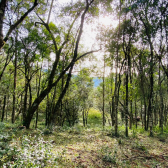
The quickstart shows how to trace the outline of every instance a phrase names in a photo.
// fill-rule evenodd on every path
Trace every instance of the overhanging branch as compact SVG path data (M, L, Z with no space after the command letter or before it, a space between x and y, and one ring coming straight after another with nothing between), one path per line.
M10 26L10 28L7 33L5 39L4 37L4 41L5 43L8 39L13 30L15 30L17 26L21 23L22 23L22 22L26 17L26 15L27 17L29 13L34 10L34 8L38 5L37 0L35 0L35 1L32 7L29 9L28 10L25 14L21 16L19 20L16 20L18 21L14 24Z

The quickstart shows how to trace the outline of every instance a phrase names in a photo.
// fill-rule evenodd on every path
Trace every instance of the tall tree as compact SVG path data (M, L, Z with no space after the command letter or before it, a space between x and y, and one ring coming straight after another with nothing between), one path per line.
M64 71L60 73L55 81L54 82L55 75L56 69L57 71L58 64L60 60L60 56L62 52L62 50L69 41L70 39L70 34L76 20L79 16L79 14L76 15L72 23L69 28L68 32L65 37L65 39L59 48L58 47L57 43L53 34L48 24L45 22L39 17L39 18L41 22L37 22L36 24L41 24L45 27L49 34L52 40L56 57L55 61L54 61L52 69L50 74L48 78L48 82L47 87L43 90L41 92L37 98L33 102L31 107L29 107L28 111L23 123L26 127L27 128L29 128L30 124L31 121L34 114L42 100L44 99L54 86L56 86L66 72L69 71L66 82L66 84L55 106L55 111L57 110L60 105L61 101L63 98L66 92L68 87L69 87L69 83L71 78L72 71L76 61L77 61L81 58L95 51L91 51L81 55L82 56L78 56L78 52L79 44L81 37L83 29L84 22L85 20L85 16L88 11L90 6L91 6L94 1L94 0L88 1L90 0L86 0L86 5L84 10L81 16L80 25L79 30L77 34L77 38L75 43L73 55L72 59L69 64L65 69ZM53 115L53 122L54 124L55 116L55 112Z

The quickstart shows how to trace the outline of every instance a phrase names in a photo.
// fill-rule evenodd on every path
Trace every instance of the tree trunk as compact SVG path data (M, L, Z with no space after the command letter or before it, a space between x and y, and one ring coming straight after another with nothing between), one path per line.
M85 128L85 116L84 107L82 111L83 121L83 125Z
M126 74L126 105L125 110L126 108L125 117L125 125L126 123L125 128L126 126L125 130L126 128L125 133L126 137L128 137L128 113L129 115L128 110L128 67L127 65Z
M5 113L6 101L6 95L4 95L4 100L2 112L1 122L3 122Z
M37 97L38 97L40 92L41 78L42 65L41 65L39 77L38 80L36 77L36 85ZM37 128L38 118L38 109L37 107L36 115L36 119L35 128ZM38 68L38 62L37 64L37 70Z
M103 123L102 121L103 125L103 129L104 129L105 123L105 106L104 108L105 104L105 54L104 57L104 62L103 75Z
M161 133L163 133L163 109L164 105L163 102L162 89L161 84L162 84L161 80L161 76L160 72L161 66L159 61L159 87L160 101L160 123Z
M15 117L16 103L15 104L16 98L16 87L17 73L17 45L16 47L17 43L16 45L17 41L17 35L16 33L15 44L15 53L14 68L15 68L14 73L14 81L13 96L13 103L12 118L12 123L16 122L15 121Z
M64 45L65 44L66 44L68 40L63 43L62 48L58 51L54 36L51 33L47 24L44 24L49 32L53 40L53 42L55 49L56 55L56 59L53 65L53 68L50 74L47 88L42 91L41 92L39 96L35 99L32 105L28 110L26 117L23 122L23 125L27 127L25 128L29 128L30 127L30 123L34 114L42 100L46 97L53 87L57 85L57 84L69 68L70 68L70 74L69 72L67 83L65 87L63 92L62 92L58 101L55 107L56 110L60 105L60 103L66 92L67 88L68 85L69 87L69 83L71 76L71 72L75 63L78 59L77 60L78 52L78 48L81 37L82 34L85 17L85 13L86 14L88 10L90 5L92 4L94 0L92 0L89 4L88 0L86 0L86 7L81 17L81 20L80 29L79 29L77 38L74 52L72 61L71 62L64 71L64 72L61 73L55 82L53 82L55 76L55 72L58 64L61 52ZM80 58L83 56L93 52L89 52L84 54L80 57ZM54 119L56 117L53 117L53 121ZM70 28L69 32L71 30Z
M52 124L55 124L56 115L59 110L62 100L65 95L70 83L71 78L71 74L73 69L74 64L70 69L67 79L66 84L60 96L59 97L59 98L54 108L54 111L52 111Z
M136 99L135 100L135 119L136 129L137 127L137 110Z
M7 5L7 0L1 0L0 5L0 51L1 49L2 48L4 44L3 35L3 25L5 13L5 9Z
M150 132L150 136L153 136L152 128L153 126L153 115L152 117L153 113L152 115L153 109L153 81L154 83L153 76L153 49L151 52L150 70L150 91L149 98L148 113L149 118L148 122L149 120Z
M115 66L116 70L115 85L114 98L115 96L115 104L114 102L115 106L115 136L118 136L118 105L119 95L119 91L118 80L117 82L118 78L118 69L119 55L119 43L118 43L120 36L119 38L120 30L120 13L119 15L119 28L118 33L117 48L117 53L116 68ZM119 14L121 11L121 0L120 1ZM117 93L117 86L118 88L118 96Z
M148 125L146 119L147 115L147 111L146 98L144 86L144 80L145 82L143 71L142 62L141 58L142 59L140 54L139 59L140 73L140 77L141 87L143 98L144 107L143 110L142 118L146 132L148 129Z

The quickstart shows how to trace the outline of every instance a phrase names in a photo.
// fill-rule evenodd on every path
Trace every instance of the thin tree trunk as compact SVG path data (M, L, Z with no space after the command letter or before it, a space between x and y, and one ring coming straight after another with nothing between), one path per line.
M41 65L39 77L40 78L36 79L36 85L37 97L38 97L40 92L41 78L42 65ZM38 118L38 110L39 110L37 107L36 115L36 119L35 128L37 128ZM37 64L37 70L38 68L38 62Z
M46 116L45 125L46 127L49 126L50 121L50 117L52 116L49 115L51 108L50 110L49 99L49 95L47 95L47 101L46 112Z
M1 49L2 48L4 44L3 35L3 24L4 20L3 22L5 14L5 9L7 5L7 0L1 0L0 5L0 51Z
M130 91L130 96L133 97L132 91L133 93L132 88L132 77L131 68L132 70L131 65L131 58L129 53L128 56L128 73L130 81L131 88ZM130 129L132 129L133 114L132 108L134 108L132 106L133 102L131 97L130 104L130 111L129 115L130 119Z
M161 84L162 84L161 80L161 76L160 72L161 66L159 61L159 87L160 101L160 126L162 134L163 132L163 109L164 105L163 102L162 89Z
M118 33L117 48L117 53L116 66L116 70L115 85L115 89L114 93L115 99L115 104L114 102L115 106L115 136L118 136L118 107L119 93L119 87L117 85L118 85L118 67L119 53L119 45L118 40L119 42L120 27L120 13L119 15L119 28ZM120 0L120 4L119 13L121 12L121 0ZM117 93L117 87L118 87L118 96Z
M104 62L103 75L103 123L102 121L103 125L103 129L104 129L105 123L105 106L104 108L105 104L105 54L104 57Z
M62 116L63 112L63 100L61 100L61 108L60 115L61 113L60 117L60 121L59 125L61 125L62 127L63 123L63 114ZM61 91L63 91L64 85L64 76L63 74L62 80ZM65 58L63 55L63 62L62 69L62 73L64 70L65 62Z
M113 80L112 67L111 68L111 97L110 108L111 122L111 126L114 126L115 124L115 118L114 113L115 115L114 110L114 97L112 88L113 86Z
M17 35L16 33L15 44L15 55L14 68L15 66L14 75L14 82L13 97L13 103L12 118L12 123L16 122L15 121L15 117L16 103L15 104L16 98L16 87L17 73L17 45L16 47L17 43L16 45L17 41Z
M4 95L4 100L2 112L1 122L3 122L5 113L6 101L6 95Z
M8 93L7 99L7 103L6 116L6 122L7 120L8 113L9 105L9 95Z
M126 105L125 110L126 108L125 117L125 125L126 123L125 128L125 134L127 138L128 136L128 113L129 115L128 110L128 67L127 65L126 74Z
M83 125L85 128L85 116L84 107L82 111L83 119Z
M139 58L140 73L140 77L141 87L143 98L144 106L143 113L142 117L144 125L146 132L148 129L148 125L146 119L147 115L147 111L146 98L144 86L144 81L145 81L144 77L142 64L141 59L141 55Z
M136 98L135 100L135 119L136 129L137 127L137 109Z

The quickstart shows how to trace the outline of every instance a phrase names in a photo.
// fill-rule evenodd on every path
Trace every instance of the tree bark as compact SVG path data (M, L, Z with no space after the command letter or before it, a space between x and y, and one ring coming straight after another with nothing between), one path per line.
M6 101L6 95L4 95L4 100L2 112L1 122L3 122L5 113Z
M16 98L16 84L17 80L16 82L17 78L17 45L16 47L17 43L17 35L16 33L15 44L15 55L14 66L15 70L14 71L14 81L13 96L13 103L12 118L12 123L16 122L15 121L15 117L16 103L15 104Z
M37 97L38 97L40 92L41 78L42 65L41 65L39 77L40 78L36 79L36 85ZM36 116L36 121L35 128L37 128L38 118L38 109L37 107ZM38 62L37 64L37 70L38 68Z
M5 9L7 5L7 1L9 0L1 0L0 5L0 51L1 49L2 48L4 44L3 33L3 22L5 14Z
M127 138L128 136L128 113L129 115L128 110L128 65L126 71L126 72L125 76L126 74L126 85L125 83L126 87L125 85L126 89L126 97L125 110L126 108L125 115L125 125L126 123L125 128L125 134Z
M105 54L104 56L104 62L103 75L103 123L102 121L103 125L103 129L104 129L105 123Z

